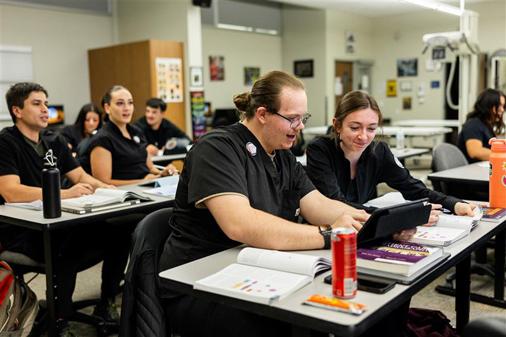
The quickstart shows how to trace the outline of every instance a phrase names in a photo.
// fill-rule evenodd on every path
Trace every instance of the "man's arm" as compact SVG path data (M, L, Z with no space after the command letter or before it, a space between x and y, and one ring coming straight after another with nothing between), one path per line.
M29 202L42 199L42 189L38 187L33 187L21 184L19 176L12 174L0 176L0 193L6 202L12 203L19 202Z
M284 250L294 250L321 249L324 245L324 240L317 227L294 223L251 207L248 199L244 196L233 194L227 194L213 197L203 202L211 213L224 233L231 239L240 242L256 247L269 249ZM337 217L331 222L336 226L345 226L350 227L356 225L356 221L348 213Z
M348 214L358 221L354 223L354 228L358 230L362 227L359 222L365 222L369 216L365 211L356 209L342 202L328 198L315 189L304 196L300 202L301 214L310 224L333 224L338 217L344 214Z

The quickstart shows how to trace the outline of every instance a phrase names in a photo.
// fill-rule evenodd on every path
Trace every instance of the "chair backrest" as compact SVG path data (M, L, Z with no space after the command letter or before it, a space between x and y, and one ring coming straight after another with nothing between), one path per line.
M120 337L146 337L151 336L166 337L165 313L160 301L159 293L158 266L160 256L164 243L171 232L169 221L172 214L172 208L164 208L156 211L148 215L139 223L134 231L129 265L127 271L123 296L120 332Z
M467 165L468 162L464 155L458 147L452 144L446 143L442 143L433 148L432 161L432 170L436 172L453 168Z

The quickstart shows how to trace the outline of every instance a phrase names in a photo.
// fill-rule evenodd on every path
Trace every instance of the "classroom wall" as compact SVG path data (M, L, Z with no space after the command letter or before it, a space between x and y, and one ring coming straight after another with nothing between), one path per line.
M335 11L326 11L326 43L327 47L326 58L327 65L326 80L326 93L328 100L327 119L326 117L327 124L331 124L333 116L335 112L335 61L354 61L361 60L375 62L376 51L373 46L373 38L372 34L375 28L370 19L364 16L354 14ZM346 32L353 32L355 39L355 53L346 53L345 46L345 42ZM374 75L372 77L374 82ZM356 81L360 79L353 79Z
M377 100L385 117L395 120L404 119L439 119L444 118L444 70L434 71L426 71L425 63L429 53L422 55L423 45L422 36L426 33L453 31L458 30L459 22L456 16L442 14L432 11L417 12L379 18L373 20L374 28L371 36L375 62L373 69L373 95ZM416 58L418 62L418 75L413 77L397 77L397 60ZM386 97L386 81L391 79L397 80L397 97ZM412 97L412 109L403 109L402 102L403 97ZM401 81L411 84L411 91L405 91L400 90ZM431 81L439 81L440 89L431 89ZM420 85L424 93L422 100L418 95ZM430 26L426 25L430 21Z
M297 60L313 60L314 74L313 78L301 78L306 87L308 99L308 111L312 116L305 126L316 126L325 124L327 94L326 81L328 71L326 53L327 46L326 41L326 15L324 10L309 9L286 6L283 10L282 17L283 34L282 41L282 64L283 70L293 73L293 62Z
M6 5L0 4L0 44L10 45L31 46L33 59L33 80L41 84L49 91L49 104L63 104L66 112L66 123L73 123L81 106L90 100L90 91L87 60L87 50L112 44L113 38L112 18L106 15L92 14L77 11L48 9L37 7Z
M281 69L282 39L280 36L275 36L262 34L219 29L212 26L204 25L202 30L204 78L205 96L207 101L211 102L212 109L221 108L230 108L234 107L232 96L251 89L251 86L245 85L244 80L244 67L259 67L261 75L269 71ZM225 81L211 81L209 69L209 56L224 56L225 72Z

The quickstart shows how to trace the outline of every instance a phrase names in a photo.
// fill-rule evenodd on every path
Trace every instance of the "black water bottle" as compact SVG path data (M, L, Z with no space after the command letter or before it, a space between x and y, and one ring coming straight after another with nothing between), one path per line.
M56 158L52 154L52 150L49 150L44 159L44 167L42 171L42 190L43 212L44 218L56 218L61 216L60 172L56 165Z

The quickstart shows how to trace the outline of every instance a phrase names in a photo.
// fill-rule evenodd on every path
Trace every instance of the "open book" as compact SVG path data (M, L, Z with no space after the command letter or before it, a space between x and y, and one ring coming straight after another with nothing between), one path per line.
M468 235L473 228L477 225L479 220L482 216L482 211L478 206L475 210L475 214L473 217L467 216L460 216L448 214L440 214L439 219L435 226L430 227L422 226L417 226L417 231L413 238L408 241L424 245L439 246L447 246L460 239Z
M400 275L409 276L440 258L443 254L442 248L426 247L417 244L406 242L386 241L381 244L366 248L359 248L357 251L357 263L358 271L376 275L374 271L377 271Z
M330 260L326 258L308 255L246 247L239 252L237 262L228 266L216 273L195 282L194 289L201 290L250 301L269 304L276 300L286 297L311 282L316 274L322 271L330 269Z
M151 200L149 197L143 196L134 192L118 189L113 189L97 188L94 194L86 195L75 198L63 199L61 202L62 211L80 214L88 213L100 210L110 209L110 208L127 206L142 201L147 201Z

